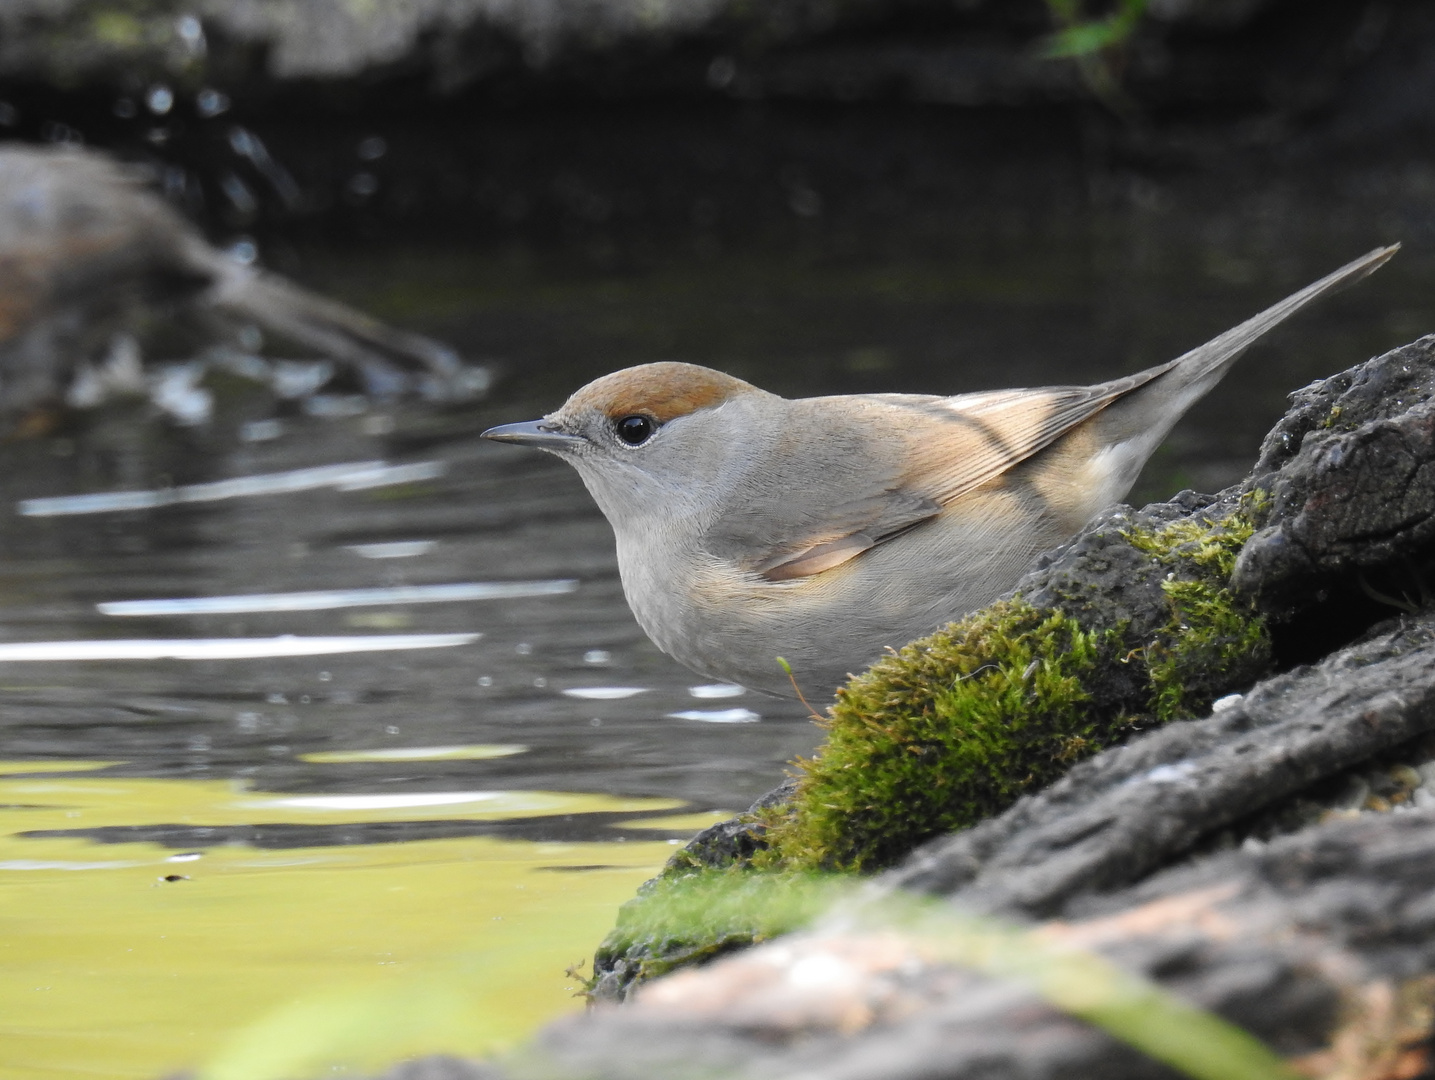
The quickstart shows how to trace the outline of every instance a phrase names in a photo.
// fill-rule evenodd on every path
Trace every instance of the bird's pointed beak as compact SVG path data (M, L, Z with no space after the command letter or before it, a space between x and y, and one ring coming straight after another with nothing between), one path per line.
M546 421L539 420L497 426L483 431L479 437L495 441L519 444L554 451L572 450L585 441L581 437L556 430Z

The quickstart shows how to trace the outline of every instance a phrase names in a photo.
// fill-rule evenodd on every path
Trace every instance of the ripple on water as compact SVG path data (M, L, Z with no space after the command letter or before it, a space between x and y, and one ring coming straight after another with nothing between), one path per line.
M434 479L445 475L446 464L436 461L394 466L380 460L320 466L197 484L153 489L25 499L18 504L19 514L28 517L46 517L139 510L179 504L213 502L246 497L300 492L326 488L342 491L357 491Z
M282 593L266 593L184 598L149 599L103 602L94 605L101 614L120 617L204 614L267 613L326 610L355 607L495 600L560 595L575 591L579 587L576 579L554 579L538 581L474 582L424 585L411 585L335 590L312 590Z
M161 639L25 642L0 644L0 662L29 662L174 659L185 660L247 659L273 657L295 657L351 653L449 648L471 644L481 637L479 632L456 634L365 635L351 636L304 636L286 635L270 638Z

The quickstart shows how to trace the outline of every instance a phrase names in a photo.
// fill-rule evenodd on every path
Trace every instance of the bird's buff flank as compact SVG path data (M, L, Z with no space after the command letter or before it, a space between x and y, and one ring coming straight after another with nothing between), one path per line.
M547 449L573 465L614 529L625 595L643 629L663 651L706 676L788 696L794 688L777 657L784 657L805 693L825 693L881 655L1010 591L1039 554L1070 538L1091 516L1125 496L1147 460L1180 416L1215 385L1251 343L1305 305L1372 272L1399 248L1378 248L1174 361L1106 383L938 396L877 393L787 400L720 372L684 363L650 363L599 377L542 420L491 428L483 437Z

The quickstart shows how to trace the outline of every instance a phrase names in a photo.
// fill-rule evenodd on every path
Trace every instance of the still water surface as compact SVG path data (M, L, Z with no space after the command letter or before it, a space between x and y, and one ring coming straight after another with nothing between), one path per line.
M937 249L707 251L617 273L548 262L524 252L389 251L308 256L307 278L378 313L444 336L500 373L494 394L475 406L334 407L312 417L221 379L214 419L185 429L116 407L49 438L0 446L0 965L0 1071L7 1077L146 1077L232 1058L243 1031L328 994L397 986L395 1001L425 1001L423 987L458 987L430 1011L391 1009L402 1037L376 1041L350 1031L347 1064L372 1068L413 1052L479 1053L519 1040L543 1019L576 1004L565 967L588 956L621 902L690 833L766 790L821 737L799 706L707 684L657 653L624 608L608 528L561 462L475 438L490 423L533 418L587 379L627 363L675 358L718 365L780 392L964 389L1105 379L1173 356L1376 243L1401 238L1372 217L1325 230L1270 225L1253 240L1232 207L1163 219L991 221ZM1430 329L1430 256L1418 250L1257 350L1160 453L1136 495L1150 499L1187 485L1213 489L1243 473L1289 390Z
M460 986L442 1001L458 1020L410 1017L401 1037L345 1039L353 1063L376 1067L408 1051L482 1052L513 1041L542 1019L577 1004L566 968L589 956L618 907L684 837L770 786L784 759L813 746L812 726L793 708L695 678L657 654L625 614L605 525L554 463L475 440L498 405L447 415L413 407L334 419L292 416L256 430L245 403L224 399L210 428L180 429L114 411L63 437L4 447L4 628L0 632L0 951L0 1070L6 1077L151 1076L225 1057L227 1040L287 1004L404 980Z

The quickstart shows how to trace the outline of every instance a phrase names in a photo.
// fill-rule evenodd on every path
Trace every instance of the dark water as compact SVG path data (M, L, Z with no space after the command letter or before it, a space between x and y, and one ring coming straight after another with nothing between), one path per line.
M1033 236L962 259L863 262L790 251L696 258L614 278L503 253L370 251L359 274L315 257L316 278L378 310L402 307L500 372L495 392L479 406L447 410L413 404L334 419L291 414L266 427L273 406L252 396L222 395L212 423L187 429L118 411L90 415L64 436L6 446L0 497L12 506L57 495L155 489L355 463L384 463L401 471L307 490L126 510L35 516L12 510L0 522L5 562L6 640L482 633L480 640L453 648L275 660L57 662L10 667L3 720L8 755L123 757L134 775L241 776L266 789L385 783L442 790L472 768L464 763L391 773L368 765L342 777L295 762L298 755L322 750L521 741L529 753L483 765L484 780L514 786L669 796L732 807L772 786L789 756L810 749L816 736L800 707L752 694L703 702L689 691L704 681L661 656L638 631L622 600L609 531L574 475L555 458L477 440L486 424L537 416L591 377L625 364L671 357L719 366L789 395L873 389L943 391L1103 379L1174 356L1367 246L1365 241L1322 244L1271 266L1243 253L1156 235L1151 250L1098 247L1070 236ZM1410 292L1423 267L1419 250L1260 345L1170 439L1132 497L1160 498L1185 485L1211 490L1240 478L1288 390L1413 336L1422 314ZM414 604L374 602L331 610L110 617L95 605L118 600L501 582L574 583L550 595ZM676 711L742 707L762 715L761 723L726 724L669 718ZM618 700L571 698L562 691L601 686L643 689Z
M4 698L7 757L82 755L128 762L111 774L177 777L239 777L265 790L451 790L480 778L485 786L675 796L700 806L733 806L769 786L780 762L812 741L811 730L786 703L742 698L697 699L688 689L704 682L659 655L632 623L623 604L606 525L554 462L480 443L474 434L503 412L489 408L441 416L380 411L349 419L290 418L273 440L244 444L177 430L121 431L105 422L73 439L14 447L4 493L12 505L62 492L165 488L353 463L384 462L398 473L358 474L360 487L262 494L148 510L10 517L6 525L8 640L210 639L374 635L483 635L476 640L446 647L293 658L54 662L8 665ZM324 610L109 616L95 605L117 601L493 583L538 595L411 604L357 597L360 606ZM318 768L297 759L313 752L470 744L524 744L527 753L491 761ZM763 721L737 725L668 718L670 712L755 709ZM564 691L598 687L641 690L617 700L567 697ZM582 823L547 824L549 835L586 835ZM197 840L177 827L163 834L168 843L191 847ZM320 843L339 838L294 833L292 842Z
M775 784L792 756L810 752L820 737L800 706L703 685L645 640L623 604L609 532L573 474L556 459L476 439L488 424L537 417L590 378L628 364L672 358L717 366L779 392L936 391L1098 381L1172 357L1376 244L1404 239L1408 249L1375 277L1271 336L1174 433L1132 495L1143 502L1188 486L1212 490L1241 477L1290 390L1435 328L1435 175L1413 165L1327 182L1162 183L1111 175L1099 192L1082 176L1035 199L1004 201L1000 189L885 230L797 200L790 224L767 236L717 237L701 229L667 248L625 247L622 235L564 244L402 242L359 248L298 242L286 249L292 273L384 317L444 337L497 374L494 391L476 406L373 406L346 416L311 416L221 379L213 420L188 429L117 407L88 415L54 437L0 446L0 738L10 773L65 762L113 762L92 777L312 798L352 795L370 800L348 817L166 811L27 825L23 792L11 795L6 868L30 870L26 844L79 843L97 867L115 844L157 863L175 853L361 849L399 866L433 839L576 845L550 862L587 869L613 867L615 842L647 845L604 896L622 898L698 820L644 829L655 809L735 810ZM665 803L523 803L492 814L450 813L415 796L476 792L588 794L671 800ZM392 637L376 652L341 641L323 655L223 658L236 639ZM94 651L208 649L199 659L23 659L7 647L49 641ZM182 1051L145 1051L111 1075L141 1075L202 1060L224 1031L211 1031ZM63 1057L45 1019L14 1021L38 1048L12 1071L37 1077ZM223 597L231 611L124 614L124 601ZM112 492L156 492L157 506L130 508L45 501ZM464 849L454 881L495 873L501 847ZM564 948L581 956L612 910L603 906ZM458 586L430 602L358 590ZM482 901L445 908L457 929L489 917ZM328 870L292 884L332 903ZM213 486L235 478L278 477L259 493ZM81 904L87 874L73 873L52 887ZM118 1039L146 1018L124 1013L100 1030ZM214 924L206 949L246 922ZM180 646L114 645L160 639Z

